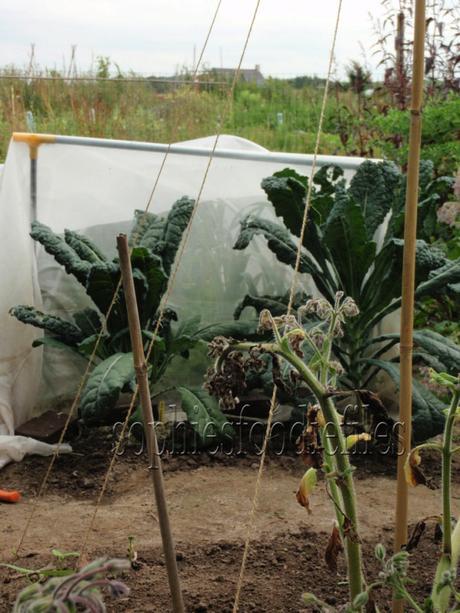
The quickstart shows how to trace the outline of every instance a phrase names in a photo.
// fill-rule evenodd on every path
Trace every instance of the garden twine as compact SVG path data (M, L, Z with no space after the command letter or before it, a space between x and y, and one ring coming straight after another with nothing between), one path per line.
M39 500L43 494L71 421L80 400L83 389L86 383L104 332L103 326L98 333L95 345L89 357L87 365L78 386L62 431L42 481L32 504L31 512L27 520L14 553L16 560L18 556L36 513ZM171 145L169 144L163 158L144 210L143 215L148 213L170 152ZM222 0L219 0L198 59L192 79L192 84L195 80L213 28L219 12ZM118 451L126 430L127 423L132 411L131 405L127 417L114 450L114 455L103 483L102 495L105 491L109 476L114 464L113 459ZM121 275L104 318L106 322L109 318L118 298L122 283ZM139 239L139 235L134 235L132 243L134 249ZM96 508L102 499L99 495ZM136 388L134 401L137 394Z
M287 314L291 314L298 278L302 246L308 219L308 213L310 208L313 185L313 177L315 173L321 135L333 64L335 47L340 19L342 0L338 0L337 12L329 58L328 69L319 120L313 157L300 233L293 276L290 291ZM233 613L238 613L244 578L257 509L266 454L274 411L276 406L277 388L275 383L272 393L264 438L249 518L242 559L233 608Z

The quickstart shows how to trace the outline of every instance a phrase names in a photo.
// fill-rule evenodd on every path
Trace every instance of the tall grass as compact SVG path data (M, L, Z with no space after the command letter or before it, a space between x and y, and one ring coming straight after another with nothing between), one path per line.
M122 78L103 80L69 80L54 71L35 71L28 79L20 78L23 74L13 66L0 71L0 161L5 157L12 131L24 131L158 142L174 142L215 134L224 112L229 84L178 84L174 82L159 83L151 80ZM271 150L311 153L315 141L322 90L321 84L308 84L298 87L286 80L268 79L262 87L243 83L236 88L230 114L226 115L223 131L250 139ZM353 151L352 143L343 141L339 134L343 127L339 124L340 107L352 108L355 103L350 92L337 91L329 100L320 152L327 154L345 154ZM45 76L51 79L45 80L38 78Z

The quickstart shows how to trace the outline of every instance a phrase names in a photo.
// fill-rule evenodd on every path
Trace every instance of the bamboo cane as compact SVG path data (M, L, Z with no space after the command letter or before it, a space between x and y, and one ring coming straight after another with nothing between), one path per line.
M401 332L400 337L400 409L399 418L401 425L400 445L397 472L397 491L395 529L395 551L399 551L407 542L408 488L405 478L404 467L411 443L412 395L412 364L415 274L415 258L419 172L421 137L421 111L423 95L424 69L425 11L425 0L416 0L415 11L413 67L410 115L410 124L404 235L404 244L402 282ZM403 601L393 599L393 613L403 612Z
M139 388L139 394L142 410L151 472L153 483L166 566L174 613L184 613L184 606L176 560L175 548L169 520L168 512L164 489L163 474L154 424L151 400L147 374L147 366L145 358L138 309L131 266L129 248L126 235L120 233L117 237L117 246L120 258L120 266L122 274L123 287L127 309L130 334L136 377Z

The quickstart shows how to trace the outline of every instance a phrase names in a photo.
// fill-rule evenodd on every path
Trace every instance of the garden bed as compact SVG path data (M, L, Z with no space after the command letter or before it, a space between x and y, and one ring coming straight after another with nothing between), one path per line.
M330 605L336 607L347 600L346 572L343 565L339 566L338 577L332 576L319 553L323 550L329 536L324 532L317 532L303 527L299 532L276 536L253 545L248 564L248 570L241 600L241 613L294 613L316 609L302 605L301 591L312 590ZM233 541L220 541L215 543L198 546L181 543L178 552L178 560L187 611L199 613L211 612L231 613L242 552L242 543ZM126 601L119 601L109 606L109 611L164 612L171 610L164 561L160 548L142 551L139 570L125 574L123 578L133 591ZM427 537L414 554L413 563L418 569L414 592L421 600L429 595L431 578L436 560L433 554L436 547ZM13 598L19 581L12 581L2 587L2 600L1 611L10 611L6 603ZM374 539L365 542L366 568L370 574L378 574L379 567L371 555ZM378 594L382 611L391 611L391 597L387 590ZM383 528L383 541L390 544L391 539L391 528ZM39 556L29 559L32 564L39 564ZM107 555L106 549L99 549L98 554ZM382 540L382 533L377 532L377 540Z
M214 455L206 453L166 456L164 463L166 489L177 546L180 572L188 611L231 611L258 461L256 454L244 449L239 456ZM339 564L338 584L324 563L324 553L334 516L323 486L318 488L311 501L312 516L297 504L294 493L304 469L300 460L292 452L281 456L271 455L268 459L252 551L247 569L247 580L243 591L241 611L270 612L313 610L303 607L300 597L303 591L311 591L337 605L346 601L345 567ZM167 581L160 546L160 537L145 456L135 456L135 448L127 448L116 464L106 497L100 508L89 543L89 556L107 555L125 557L129 535L133 537L142 567L124 577L133 592L128 600L110 605L112 611L168 611ZM18 564L37 569L50 562L52 546L67 551L78 551L94 510L94 506L110 456L113 439L106 429L94 429L89 436L73 443L75 454L59 457L52 473L48 490L38 503L36 515L25 541ZM361 501L361 531L365 544L366 569L371 577L378 569L372 555L373 546L378 542L392 543L395 490L395 460L389 457L359 456L356 471L358 495ZM31 509L32 500L49 461L45 458L30 457L18 464L11 464L2 471L2 487L21 489L24 499L17 505L2 506L2 561L9 561ZM433 543L431 528L414 554L414 565L423 560L417 569L419 596L426 595L439 545ZM410 492L410 523L440 511L440 491L418 488ZM26 583L17 573L6 571L0 589L0 612L9 611L15 594ZM460 492L457 463L454 473L454 512L458 511ZM435 463L429 462L425 469L439 482L439 475L432 471ZM389 595L383 595L380 602L389 604Z

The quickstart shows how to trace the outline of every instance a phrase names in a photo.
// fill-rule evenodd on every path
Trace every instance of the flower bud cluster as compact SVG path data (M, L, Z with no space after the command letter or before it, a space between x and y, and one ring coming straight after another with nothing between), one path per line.
M356 317L359 313L359 309L355 301L350 296L343 299L344 293L340 291L335 294L334 306L324 298L312 299L308 300L304 306L299 309L299 317L314 315L323 321L329 322L334 316L335 322L333 333L334 337L339 338L343 336L343 324L346 318Z

